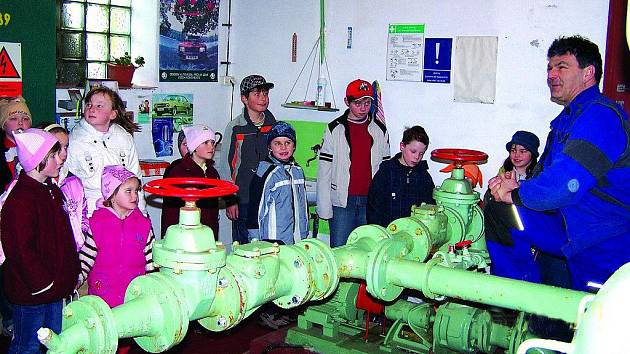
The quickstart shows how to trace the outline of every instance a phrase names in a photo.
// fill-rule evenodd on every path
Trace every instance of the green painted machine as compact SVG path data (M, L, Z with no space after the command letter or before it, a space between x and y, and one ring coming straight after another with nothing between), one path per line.
M198 198L233 194L237 188L228 182L203 179L166 179L149 183L144 189L155 194L183 197L187 204L181 209L179 225L170 226L164 239L154 245L154 260L160 271L135 278L127 289L124 304L111 309L97 296L85 296L63 308L63 330L59 335L43 327L38 332L39 340L49 348L49 353L115 353L119 338L133 338L146 351L155 353L167 350L184 340L190 321L197 321L210 331L223 331L235 326L265 303L272 302L281 308L292 308L317 301L317 305L308 307L287 335L287 342L302 345L324 353L492 353L500 347L508 353L542 353L545 347L575 353L597 353L612 335L615 353L630 352L623 340L621 321L630 311L624 299L630 288L630 265L622 266L596 295L486 275L489 262L483 234L483 217L478 205L479 195L465 178L462 164L478 161L486 154L472 151L448 150L437 156L457 163L450 178L433 192L438 205L414 206L411 217L395 220L386 228L367 224L354 230L345 246L331 249L319 240L309 239L288 246L258 241L245 245L235 244L229 256L221 243L215 242L211 230L199 222L200 213L194 202ZM564 343L535 337L528 332L526 314L536 314L568 322L577 329L572 343ZM497 320L487 306L516 310L520 312L511 322ZM380 310L392 324L384 335L368 312ZM400 299L405 288L422 295L424 302L419 304ZM205 189L180 187L202 185Z

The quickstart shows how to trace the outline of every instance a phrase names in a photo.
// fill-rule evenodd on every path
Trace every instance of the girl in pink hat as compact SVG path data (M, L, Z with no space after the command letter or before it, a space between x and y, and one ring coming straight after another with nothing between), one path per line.
M147 272L153 270L152 249L154 238L149 219L141 213L138 207L138 194L141 188L139 179L131 172L119 165L104 167L101 181L101 188L102 198L97 201L97 208L89 219L92 235L87 237L80 254L82 263L81 276L82 281L87 276L89 294L100 296L111 308L124 303L124 296L127 286L134 278Z
M39 328L46 327L56 332L61 330L62 319L61 312L63 299L68 297L76 287L80 266L63 194L50 179L58 176L62 161L59 155L60 144L52 134L39 129L28 129L21 133L13 133L17 146L17 155L23 169L7 198L1 211L0 234L6 258L4 265L4 290L13 310L14 336L9 349L9 353L39 353L39 344L36 333Z
M123 303L126 289L129 284L134 278L153 270L152 251L154 237L149 218L143 215L138 207L139 195L141 188L140 180L131 172L120 165L104 166L101 178L101 197L96 203L97 208L89 219L92 236L88 235L80 254L81 264L81 282L87 277L89 295L98 295L112 308ZM125 342L118 348L118 353L127 353L131 347Z
M165 174L164 178L177 177L196 177L216 179L220 178L218 173L214 166L213 158L215 151L215 144L219 135L205 125L191 125L183 127L188 152L178 164L171 169ZM201 223L210 227L214 234L216 240L219 232L217 198L198 200L197 205L201 210ZM177 224L179 219L179 209L184 206L184 202L179 198L171 198L165 197L163 205L161 221L161 234L165 235L167 228L172 225Z

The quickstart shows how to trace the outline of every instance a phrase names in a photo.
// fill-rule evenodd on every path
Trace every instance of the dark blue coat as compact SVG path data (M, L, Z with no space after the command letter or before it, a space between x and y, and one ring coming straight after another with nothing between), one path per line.
M564 217L570 242L565 247L564 252L568 257L600 242L615 236L630 235L630 141L628 124L628 118L623 110L617 104L601 95L596 85L578 95L551 124L551 131L545 148L533 177L521 183L520 188L513 192L513 198L516 204L521 204L531 209L544 211L551 210L559 210Z
M368 224L377 224L385 227L393 220L411 215L411 206L424 203L435 204L432 194L435 185L428 171L428 165L426 161L422 161L416 166L412 168L401 164L399 160L401 153L399 153L392 158L381 163L378 171L375 175L371 184L368 196L367 219Z

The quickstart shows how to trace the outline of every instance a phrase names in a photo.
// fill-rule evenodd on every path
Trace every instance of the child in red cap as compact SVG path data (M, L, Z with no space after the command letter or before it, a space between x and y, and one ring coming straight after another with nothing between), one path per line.
M372 178L377 171L381 162L390 158L389 136L385 125L369 114L374 92L372 85L364 80L358 79L351 82L347 87L344 101L349 108L340 117L329 123L324 133L322 147L319 154L317 190L317 212L320 218L329 220L330 228L330 247L344 246L351 231L357 227L366 224L367 197Z

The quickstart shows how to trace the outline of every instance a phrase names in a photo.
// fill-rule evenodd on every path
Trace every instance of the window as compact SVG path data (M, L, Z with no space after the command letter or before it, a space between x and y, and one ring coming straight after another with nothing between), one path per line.
M131 52L131 0L57 0L57 83L64 85L82 85L86 78L93 79L102 79L107 77L107 63L115 57L120 57L126 52Z

